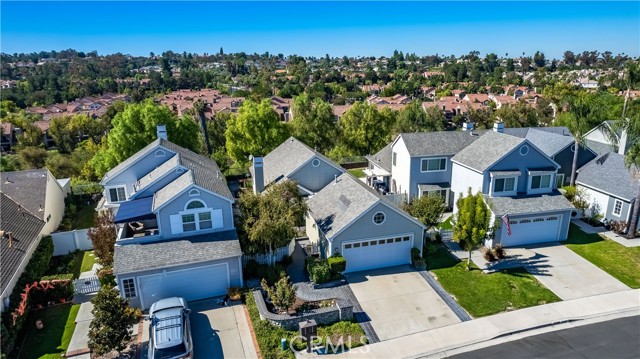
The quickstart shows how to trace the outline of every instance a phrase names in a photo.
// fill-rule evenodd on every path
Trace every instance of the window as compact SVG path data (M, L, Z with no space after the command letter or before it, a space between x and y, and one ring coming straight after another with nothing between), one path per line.
M362 242L362 247L364 247L369 246L369 242Z
M349 249L353 247L352 246L351 244L345 244L345 249Z
M437 158L435 159L422 159L421 166L421 171L424 172L441 171L445 171L446 169L446 158Z
M531 189L541 189L550 188L551 181L551 177L550 173L545 175L536 175L531 177Z
M543 218L536 218L532 221L535 222L543 222L546 220Z
M165 157L166 155L166 153L162 150L157 150L154 155L156 157Z
M410 239L410 237L406 236L401 240L405 241L409 241Z
M126 200L126 193L125 188L126 187L123 186L119 187L110 188L109 191L110 202L121 202Z
M199 229L208 229L212 228L212 222L211 213L209 212L201 212L203 213L198 213L199 225Z
M398 237L397 236L394 240L394 242L401 242L402 240L402 238Z
M392 154L392 165L395 166L396 166L397 154L398 153L394 152Z
M556 177L556 188L560 188L564 186L564 179L565 175L563 174L557 174Z
M313 167L318 167L320 165L320 161L317 159L313 159L311 163Z
M506 178L498 178L494 180L494 184L493 191L494 193L507 192L511 192L515 191L515 177L510 177Z
M441 190L436 190L425 192L423 192L423 196L426 195L438 195L444 199L446 199L447 190L445 189Z
M381 212L378 212L374 214L373 218L373 222L378 225L383 223L385 220L385 214Z
M532 221L528 219L523 219L522 221L521 219L519 223L529 223Z
M355 243L354 242L353 247L356 248L360 247L360 243Z
M184 232L197 230L196 229L195 216L195 214L184 214L186 215L182 215L182 219L183 229Z
M614 203L614 205L613 214L616 216L620 216L622 211L622 201L616 199Z
M516 224L519 222L517 221L513 220L508 222L511 224Z
M193 189L189 191L189 196L199 196L200 194L199 190L195 189Z
M385 240L383 239L384 240L380 240L379 239L378 244L383 245L381 244L385 244Z
M393 238L388 238L387 240L386 238L386 243L393 243Z
M558 220L558 217L554 216L550 217L547 217L546 220L549 221L554 221Z
M374 246L378 244L377 241L371 241L370 244L372 246Z
M205 206L203 202L198 200L193 200L186 205L186 210L201 208L204 208Z
M134 280L133 278L129 278L127 279L123 279L122 284L123 289L125 297L125 298L129 298L136 297L136 293Z
M529 147L527 145L523 145L519 150L520 155L523 156L527 155L529 151Z

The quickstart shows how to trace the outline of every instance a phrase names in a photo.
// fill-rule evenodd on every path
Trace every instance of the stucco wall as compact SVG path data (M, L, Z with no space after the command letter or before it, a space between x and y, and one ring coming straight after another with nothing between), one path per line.
M64 215L65 209L65 195L64 191L57 181L49 171L47 171L46 195L44 213L44 220L46 223L42 231L42 235L47 235L55 231L58 227Z
M391 168L392 172L392 180L390 186L390 190L399 193L409 194L410 188L411 157L410 156L403 139L401 138L396 142L392 148L392 164ZM396 166L393 165L393 153L396 153ZM394 191L393 184L395 180L395 189Z
M482 174L463 166L454 163L452 171L452 185L451 192L453 192L453 213L457 212L456 202L462 193L462 197L466 196L469 188L471 188L473 194L479 191L482 191L483 176Z

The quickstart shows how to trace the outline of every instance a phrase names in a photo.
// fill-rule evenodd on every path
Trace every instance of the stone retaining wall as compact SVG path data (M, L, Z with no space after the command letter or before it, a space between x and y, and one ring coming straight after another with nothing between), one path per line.
M325 325L332 324L339 321L348 321L353 319L353 306L340 300L335 300L335 306L313 309L297 315L279 314L272 313L268 310L261 291L256 289L253 293L261 319L267 320L273 324L288 330L293 330L297 331L299 328L298 323L310 319L314 319L319 324Z

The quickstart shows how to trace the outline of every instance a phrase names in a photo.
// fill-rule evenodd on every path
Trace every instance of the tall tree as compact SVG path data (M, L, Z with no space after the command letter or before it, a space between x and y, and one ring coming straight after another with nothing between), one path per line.
M430 107L425 110L422 108L422 104L418 101L414 101L400 110L392 132L393 137L400 133L430 131L439 131L443 129L444 115L440 109L436 106Z
M247 164L249 160L249 155L263 155L271 151L285 140L289 135L288 129L280 120L280 118L272 107L269 99L265 99L258 103L250 100L245 101L239 110L238 114L227 122L227 128L225 133L226 141L226 146L229 156L236 162L242 164Z
M168 140L181 146L197 152L201 145L199 134L198 125L189 118L177 119L168 107L154 104L150 99L138 104L127 104L124 110L116 115L112 122L113 126L107 137L103 139L101 148L89 164L93 169L97 177L102 177L106 172L134 154L157 138L157 125L166 125Z
M131 339L131 329L135 323L137 323L141 315L140 310L129 307L129 301L121 297L118 290L106 287L103 287L92 301L94 307L92 311L93 316L88 333L88 345L92 352L100 356L109 353L113 350L120 352L125 349Z
M471 254L472 250L480 246L487 237L490 230L490 221L491 213L484 201L481 191L473 195L470 187L466 196L460 196L456 203L458 210L456 214L453 229L453 240L459 243L463 249L468 250L468 257L467 270L471 270Z
M193 112L195 117L199 124L200 129L204 142L207 154L210 156L212 152L212 148L209 139L207 127L207 119L205 115L207 104L201 99L199 99L194 102L193 107Z
M540 68L545 66L546 62L544 53L540 52L541 51L536 51L535 55L534 53L533 61L536 66Z
M94 215L94 225L88 232L88 236L93 245L95 254L99 263L105 267L109 267L113 265L114 248L116 241L116 233L117 229L113 221L114 219L113 211L109 209L98 212Z
M337 147L335 152L345 156L358 156L370 154L376 152L386 145L389 139L391 127L395 121L395 113L388 108L378 111L375 105L361 102L356 102L341 118L339 122L340 136Z
M331 105L319 98L312 100L307 94L303 94L294 98L292 106L293 119L290 124L294 136L308 145L315 148L319 151L324 153L334 146L338 130Z

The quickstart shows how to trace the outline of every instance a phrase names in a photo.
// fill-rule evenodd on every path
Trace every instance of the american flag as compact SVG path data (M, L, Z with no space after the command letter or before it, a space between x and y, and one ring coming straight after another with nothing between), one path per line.
M508 236L510 237L512 232L511 231L510 223L509 219L508 214L505 213L502 217L501 216L503 222L506 224L507 232Z

